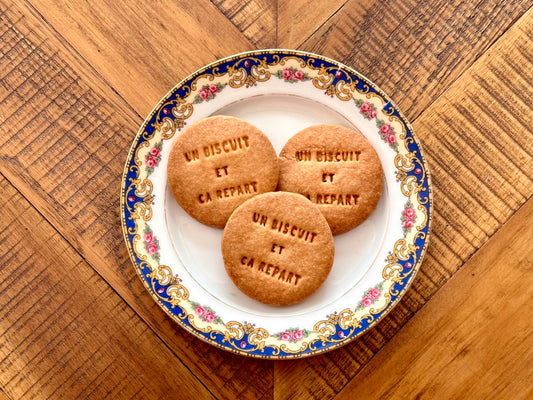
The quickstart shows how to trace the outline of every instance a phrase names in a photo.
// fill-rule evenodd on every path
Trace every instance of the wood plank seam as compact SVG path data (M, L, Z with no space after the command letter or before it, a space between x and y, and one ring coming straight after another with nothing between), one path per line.
M13 400L4 390L1 386L0 389L0 400Z
M102 110L98 108L106 104L100 100L93 101L95 94L91 95L91 100L87 102L85 101L86 95L90 95L91 91L83 91L77 88L86 88L82 79L80 82L80 87L77 82L80 79L76 78L74 80L68 79L67 80L73 82L74 93L72 93L68 100L61 98L61 102L68 106L74 103L71 102L77 100L80 94L82 94L82 98L81 102L86 103L86 105L80 105L80 107L87 108L94 111L94 115L89 117L96 121L96 127L95 124L90 124L90 127L97 129L108 122L112 122L109 124L110 128L107 126L104 128L106 132L110 129L114 130L113 129L121 127L123 133L117 139L119 146L111 146L111 148L117 148L122 149L124 145L122 140L121 144L119 138L126 136L124 127L124 123L116 125L117 118L111 117L111 113L117 111L117 107L108 107L107 110ZM39 178L34 182L31 180L32 176L32 171L30 171L29 176L30 180L28 181L31 187L33 186L37 193L38 198L42 198L39 203L41 207L41 215L47 214L49 216L51 215L49 210L46 207L42 208L43 202L48 202L47 199L50 199L49 203L53 205L51 206L57 205L59 209L58 211L60 215L70 217L70 209L61 209L61 207L74 206L71 204L66 206L63 201L63 197L68 196L72 194L70 190L65 190L64 191L65 187L60 188L57 184L57 177L61 178L61 176L55 176L59 173L62 173L61 169L64 169L64 172L68 174L72 170L69 168L56 168L56 173L49 175L50 179L50 185L44 184ZM20 149L25 147L26 143L34 137L33 133L39 134L43 130L37 125L27 125L25 124L27 132L24 132L28 135L23 135L21 143L13 142L11 147L18 151L18 155L24 156L24 158L28 158L28 154L23 151L19 151ZM222 397L228 397L230 396L226 393L230 393L233 389L228 390L226 389L222 389L218 386L217 386L220 381L224 382L226 378L214 379L211 381L204 376L203 374L198 375L198 368L202 363L197 361L195 365L193 360L189 360L187 361L192 367L196 367L195 372L196 370L198 376L202 376L202 381L208 382L211 386L212 389L221 389ZM174 325L172 325L172 322L166 319L162 320L163 325L168 324L173 326L167 329L163 327L163 335L166 333L165 337L167 341L166 343L170 343L169 338L170 332L175 330L180 331L179 334L175 334L176 337L187 336L185 342L190 345L198 344L191 338L188 337L189 334L185 332L180 330ZM19 169L23 164L24 168L28 168L28 164L24 162L24 160L13 160L13 165L6 164L6 171L12 171L7 174L12 180L14 178L13 171ZM43 108L39 106L46 106L48 102L46 99L46 104L39 104L35 109L34 113L32 108L25 112L34 115L38 112L41 117L40 120L45 121L48 116L55 118L56 114L55 111L50 114L41 113L42 109ZM57 219L58 218L46 219L53 226L55 231L59 231L60 226L63 233L63 239L68 235L68 230L64 230L62 225L58 225L63 223L61 218ZM23 189L18 188L16 193L26 193L26 195L31 194L31 189L29 193L27 188L25 186L25 180L29 178L26 176L21 179L20 181L18 175L14 181L8 181L13 185L16 181ZM131 267L131 263L127 257L127 255L123 266L118 267L118 272L120 275L120 270L125 269L125 268L129 271L133 272L133 274L129 273L125 274L129 281L133 278L137 278ZM93 214L98 216L98 218L102 219L109 218L110 215L114 220L117 209L113 208L111 211L107 210L105 215L103 215L99 212ZM95 235L91 236L95 238L95 241L99 237L101 238L100 241L105 240L105 237L101 236L101 234L96 232L95 230L91 231L92 227L89 227L82 232L83 235L85 235L87 231L90 236L94 231ZM63 143L69 140L69 138L75 138L81 136L85 137L88 134L86 133L73 132L68 135L65 135L65 140L60 143ZM98 146L99 142L93 143L94 141L93 139L89 145L91 147L86 149L86 153L93 153L94 151L98 151ZM53 186L57 193L52 193L52 196L56 196L60 201L56 203L53 198L49 198L51 197L44 192L50 188L48 187ZM116 172L118 169L122 170L122 165L117 167L116 157L112 157L115 161L111 170L109 170L113 172L113 180L117 177ZM83 251L83 247L77 251L78 255L86 262L88 262L88 259L91 259L91 257L87 257L86 251ZM18 55L10 60L17 62L21 57L26 55L27 51L22 52L17 50ZM152 330L153 323L151 326L150 323L151 320L146 318L146 314L141 312L140 315L144 315L145 322L147 322L150 330ZM47 131L49 133L50 139L54 140L57 134L53 135L54 130L49 128ZM174 355L178 354L182 354L175 345L171 344L174 351L172 352ZM108 245L107 247L111 253L112 250L114 255L113 259L117 258L117 252L116 248L111 249ZM87 124L82 124L84 125L79 125L81 129L86 131L84 132L90 132L91 130L87 128ZM242 380L245 385L238 385L241 389L247 386L246 379L239 379L237 376L237 381ZM66 78L70 75L76 76L71 71L60 74ZM80 244L76 242L77 236L74 236L74 242L66 242L73 248L73 243L77 243L78 245ZM30 157L30 165L35 165L35 157ZM160 309L159 311L159 315L156 311L156 318L161 318L163 313ZM4 63L7 65L12 65L14 64L7 59L4 59ZM42 83L46 80L40 79L36 87L39 88ZM101 137L103 132L97 132L97 135L92 135L96 138ZM50 170L53 168L48 168L45 166L40 166L43 171ZM134 308L137 303L133 302L131 298L128 299L130 303ZM243 366L248 365L254 366L248 362L238 363ZM22 102L24 98L19 96L17 99L17 103ZM69 119L66 124L70 124L69 123L71 116L69 115L65 115L65 119ZM31 62L23 67L31 66L30 67L35 65L35 62ZM33 72L33 69L27 68L23 69L29 73ZM68 132L68 127L65 127L59 124L60 129L67 128L64 130ZM63 154L61 153L57 153L60 159L64 159ZM37 170L33 172L33 176L41 174ZM76 166L76 163L72 164L67 158L67 163L72 166ZM39 101L45 99L44 95L38 98ZM74 207L74 210L83 209L82 207ZM139 280L135 280L136 286L139 286ZM114 232L112 235L114 240L117 236ZM26 123L27 118L23 117L23 121L22 122ZM261 368L256 368L256 372L262 370L262 366ZM217 357L210 356L206 359L212 359ZM15 133L10 131L10 135L7 137L10 137ZM265 386L260 390L265 390L266 385L258 385L261 386ZM93 241L88 236L84 236L90 241ZM111 179L105 179L104 182L109 182ZM73 109L75 109L77 105L75 101ZM107 156L103 159L109 162ZM20 82L21 76L20 79L16 80L17 84ZM101 189L101 187L97 185L96 189ZM88 264L94 269L95 267L89 263ZM96 104L96 109L91 106ZM93 215L92 213L88 213L87 216ZM55 43L55 37L51 43ZM58 109L59 113L64 110ZM139 310L139 306L136 309L137 313ZM224 357L220 356L221 362ZM22 29L23 32L27 32L27 30ZM2 161L9 161L9 159L5 159ZM34 93L33 88L30 94ZM101 277L104 276L101 274L97 274ZM207 347L210 347L205 344L201 344ZM84 110L84 112L92 112L90 111ZM73 143L77 144L77 139ZM48 53L45 49L44 54ZM109 274L107 275L103 274L109 278ZM26 41L26 37L22 40ZM22 49L22 45L18 48ZM19 166L14 163L16 161ZM112 172L104 172L108 174ZM149 299L150 303L153 300ZM53 60L55 65L55 61L59 60ZM50 94L54 92L51 90ZM180 356L177 358L181 360ZM142 303L143 299L139 302ZM232 367L228 370L231 371ZM211 390L208 391L212 394ZM30 35L32 32L30 29ZM16 44L16 41L12 42ZM48 46L49 49L52 46ZM27 47L26 50L30 50ZM12 87L17 85L11 85ZM42 140L39 137L38 140ZM66 186L69 183L65 183ZM75 225L74 228L78 228ZM217 353L216 351L211 353ZM37 63L40 65L42 63ZM28 89L23 89L26 91ZM25 196L20 196L25 198ZM120 279L120 276L117 278ZM116 293L116 290L113 291ZM234 365L237 365L235 362ZM40 35L42 36L42 32ZM71 97L72 101L70 101ZM63 122L66 120L62 120ZM21 165L20 161L22 161ZM101 272L101 265L100 270ZM28 19L25 20L28 21ZM77 102L80 103L80 101ZM101 174L104 175L104 173ZM107 192L110 193L110 191ZM87 210L84 211L87 212ZM94 262L94 256L93 258ZM145 292L142 293L145 294ZM154 305L155 308L155 302ZM146 305L143 306L146 307ZM158 328L161 329L161 327ZM161 338L161 336L158 337ZM187 356L187 354L184 355ZM254 390L251 391L254 392Z
M533 393L530 383L533 376L533 370L523 366L530 366L533 361L533 352L530 344L533 330L532 320L523 312L530 299L531 292L530 285L533 269L532 248L527 241L531 234L531 225L522 223L533 216L533 202L529 199L499 233L497 241L488 242L484 250L466 264L464 270L450 281L438 298L431 302L425 312L410 325L406 325L401 336L394 341L394 346L387 349L363 370L361 375L351 381L350 387L339 394L341 398L353 398L353 393L370 398L480 398L530 398ZM516 373L510 373L500 386L500 373L506 373L510 364L519 366L521 382L517 384L522 390L520 395L507 387L516 381ZM472 301L479 303L474 310L468 308L457 310L471 293L469 289L474 289ZM495 291L500 307L492 308L486 304L492 302L491 289ZM513 328L508 329L503 341L499 342L499 331L508 324L512 324ZM383 376L393 363L399 368L388 376ZM446 310L435 319L431 314L441 307ZM449 289L465 288L457 294L458 300ZM453 329L447 329L449 323L458 330L459 341ZM367 389L375 387L376 394L372 397ZM441 392L462 390L454 395ZM439 354L446 359L445 364L439 361ZM361 393L356 390L364 387L367 393ZM472 394L471 390L476 385L480 386ZM415 344L409 344L410 334ZM424 383L418 384L418 374ZM518 281L522 281L522 287L517 287ZM384 389L377 387L383 381ZM442 336L437 332L447 330ZM427 339L435 335L435 341ZM486 280L484 274L492 276ZM422 368L426 373L419 374Z
M310 38L323 26L328 23L329 19L330 20L339 12L344 8L347 3L351 1L352 0L346 0L332 13L324 20L317 26L315 28L311 33L298 44L294 47L297 49L301 49L309 39ZM276 31L276 37L279 42L279 40L278 35ZM280 18L276 18L276 23L278 23L279 19Z
M78 250L59 230L56 226L43 215L40 210L33 206L33 210L39 214L55 231L76 253L85 263L91 267L94 271L110 288L122 301L126 307L130 308L137 316L138 314L120 295L113 286L109 284L99 272ZM150 326L148 324L140 315L139 317L141 320L154 334L158 339L176 358L203 387L215 398L217 398L206 385L174 351L160 336L157 331ZM13 189L19 193L21 197L29 201L10 181L1 171L0 173L0 178L2 178L11 185ZM54 289L59 283L57 283L41 296L41 299ZM16 320L19 321L27 313L25 312ZM8 356L0 361L1 366L5 360ZM39 274L41 274L45 272L44 268ZM2 336L8 331L4 331L0 336ZM9 303L15 299L16 298L12 298ZM25 287L29 290L29 286ZM70 299L74 294L68 298Z
M452 87L460 78L466 72L477 62L482 55L490 51L490 50L515 24L520 18L528 12L533 9L533 5L521 16L517 16L502 32L499 36L494 38L492 42L485 48L483 52L479 52L479 53L469 64L464 67L463 71L452 80L449 85L441 90L440 94L436 95L433 99L427 106L424 111L423 109L417 114L411 118L413 122L417 119L423 114L425 110L430 109L432 105Z
M28 59L32 57L36 54L39 55L40 60L42 60L43 64L50 61L50 59L54 58L58 53L57 51L47 56L46 60L42 56L43 52L40 50L45 43L46 42L42 42L37 45L31 47L31 51L24 56L18 63L14 65L12 69L7 72L0 80L4 80L8 75L16 71L20 71L20 66L25 63ZM3 54L4 57L8 57L12 51L16 50L16 45L9 48L8 52ZM13 92L17 91L26 81L21 81L18 87L13 88ZM39 68L35 68L35 69L31 75L27 76L27 78L31 78L35 73L39 72ZM19 34L14 28L12 33ZM6 33L9 33L9 29Z
M469 71L470 69L470 68L462 72L461 76L465 73ZM511 216L509 216L507 215L508 218L510 218L515 215L514 214L513 212ZM489 239L490 239L495 232L494 232L490 235ZM483 243L487 243L489 241L488 240ZM503 219L504 222L507 219ZM490 232L493 229L489 229ZM497 43L495 42L493 45L494 45ZM499 219L501 220L501 216ZM437 196L437 194L434 195ZM446 216L444 215L443 215L444 217ZM433 239L434 238L430 239L433 240ZM431 295L430 299L432 297ZM476 253L471 253L474 254ZM469 259L468 257L467 260ZM429 161L431 161L430 159ZM435 237L434 235L433 237ZM418 119L417 120L418 122ZM431 163L430 164L431 166ZM435 177L435 174L434 175Z
M273 10L273 14L274 22L277 23L277 1L269 1L258 4L252 0L236 2L237 6L233 8L235 2L220 0L210 0L211 4L215 7L218 13L223 17L245 37L247 42L255 48L272 48L277 46L277 25L274 24L274 43L265 43L265 37L264 32L271 25L264 24L258 29L253 30L254 36L248 29L253 27L255 23L261 20L269 19L270 15L270 10L269 5ZM259 7L267 5L259 11L256 8L254 13L249 12L248 7Z
M490 91L490 87L486 80L479 76L474 76L474 79L485 92L496 99L500 102L504 101L501 94L497 92ZM498 69L488 71L507 86L512 87L514 83L508 77L508 76ZM531 126L531 121L526 121L520 118L520 114L511 113L509 116L519 123L524 130L525 131L529 130ZM513 93L521 102L524 107L529 107L529 105L526 98L522 97L527 91L523 90L523 88L514 88ZM516 74L520 74L524 71L517 66L510 59L503 59L507 66L514 70ZM533 153L528 152L526 148L524 148L523 144L518 142L516 137L512 136L511 138L520 150L525 151L529 157L533 157ZM533 59L529 59L529 63L533 64ZM533 76L528 78L531 78L530 82L533 82Z
M4 358L0 364L4 369L6 366L5 360L13 355L18 353L21 346L25 348L30 347L37 342L38 342L41 336L47 329L45 325L49 326L54 325L54 317L50 318L45 318L41 321L31 330L26 332L31 336L26 336L26 338L17 337L18 343ZM54 345L54 340L61 340L63 339L56 334L34 357L28 360L26 357L25 365L31 364L33 360L37 360L37 363L54 356L50 353L56 351L57 346ZM59 280L55 283L46 289L42 295L35 302L43 309L49 306L42 299L47 296L54 296L54 290L63 290L60 286L61 281ZM62 328L59 333L61 335L72 325L76 325L81 321L83 321L83 316L81 313L76 315L71 319L67 319L67 325ZM35 307L31 307L21 312L23 312L9 327L24 325L23 319L26 318L27 313L31 310L32 313L39 312L35 310ZM62 307L68 303L77 293L73 292L57 306L53 314L59 319L62 314ZM29 209L38 216L38 210L31 206L24 197L17 190L17 189L4 180L4 184L10 185L10 190L18 195L17 197L24 200L29 205ZM19 381L27 376L30 371L24 368L19 370L16 374L11 377L11 382ZM45 267L34 277L32 277L33 286L38 285L43 283L43 279L39 279L40 274L45 273L48 269ZM63 242L78 259L78 263L76 265L72 265L72 268L76 268L80 264L86 264L71 246L64 241ZM68 358L69 356L76 346L72 346L58 359L54 365L58 365L61 364L62 360ZM47 372L46 374L42 375L36 383L46 380L46 382L56 378L52 372ZM24 290L31 290L31 285L24 285L22 291L18 291L16 296L12 299L17 299L24 295ZM55 237L62 241L61 235L53 228L51 237ZM97 300L103 296L109 297L108 293L113 293L109 291L107 292L101 292L96 296L95 300ZM49 229L51 228L51 224L42 218L42 223ZM9 329L1 333L4 334L17 335L17 332L11 332L10 334ZM126 304L121 300L119 300L122 307L130 307ZM145 324L144 329L146 331L151 331L150 327ZM96 326L99 321L93 321L91 326ZM17 305L14 307L25 303L15 301ZM33 390L30 385L25 393L29 390ZM134 315L138 317L136 313L130 313ZM22 348L20 352L26 352ZM48 385L44 383L40 387ZM24 376L19 375L24 372ZM13 219L20 218L20 215L17 217ZM121 298L114 295L117 299ZM18 262L16 266L20 265ZM48 352L44 352L48 349ZM117 312L122 312L121 310ZM61 384L60 387L64 384Z
M479 132L483 131L484 125L480 122L474 120L472 111L466 108L459 104L453 104L453 106L457 111L463 115L467 115L471 118L466 118L466 122L474 127L475 131ZM512 157L508 157L508 161L515 167L516 167L515 172L519 174L523 177L527 178L527 176L520 167L520 165L515 162ZM495 140L490 143L500 151L505 150L498 144L498 140ZM484 157L479 153L480 147L475 147L469 144L470 148L475 152L482 158ZM450 119L447 122L455 124L458 130L460 126L459 121L454 121ZM473 107L478 107L478 111L484 111L474 101L473 103ZM494 120L494 116L487 113L486 116L490 119ZM483 161L490 165L491 160L486 158ZM514 140L511 135L511 140Z
M491 238L504 227L505 223L507 222L525 206L529 200L533 199L533 196L530 196L522 205L522 206L515 210L505 222L499 226L499 228L477 249L463 262L461 266L456 272L460 270L464 264L465 264L476 254L482 249L486 247ZM357 376L363 371L361 369L336 393L332 400L338 396L343 390L352 380L357 379ZM372 355L369 361L373 359L385 346L394 337L401 331L398 330L387 340L379 350ZM436 290L428 301L430 301L453 277L453 276L448 280ZM424 308L425 304L411 315L404 324L404 326L421 310Z
M513 207L497 192L468 194L468 185L472 182L476 182L481 185L486 183L480 173L471 168L468 164L470 154L463 155L462 152L456 152L456 144L448 140L446 136L443 136L440 142L439 152L445 151L445 156L437 157L431 152L431 158L433 163L438 165L442 170L446 172L448 176L453 176L455 173L461 175L461 178L456 180L458 185L483 208L490 215L496 220L498 220L497 215L494 215L487 205L480 201L489 197L488 202L492 202L494 198L502 203L509 208ZM472 153L480 158L486 165L490 166L491 160L479 152L467 142L463 144L463 149L468 148ZM458 167L449 164L441 160L446 160L447 155L457 158L461 163ZM449 125L450 127L454 126L459 127L464 124L450 120ZM497 169L492 168L492 172L501 176Z
M78 56L86 65L90 69L101 79L104 84L108 87L122 100L124 105L128 107L138 118L143 119L137 112L121 95L105 78L99 71L95 69L81 53L79 53L77 49L47 21L45 17L37 10L29 0L25 0L25 2L39 18L43 20L50 29L54 32L57 37L61 39L64 45Z
M523 129L523 131L528 131L531 125L528 125L528 122L524 120L514 113L510 113L507 117L511 118L519 124ZM516 145L520 149L527 154L528 157L533 158L533 152L529 152L527 148L522 143L518 142L516 136L510 136L510 138ZM480 86L485 92L489 93L489 89L487 83L483 80L478 81ZM508 85L512 82L506 80L503 76L497 76ZM485 107L488 107L488 102L482 103L479 104ZM527 107L526 101L521 99L525 107ZM490 72L496 74L495 70ZM501 120L499 123L501 124Z

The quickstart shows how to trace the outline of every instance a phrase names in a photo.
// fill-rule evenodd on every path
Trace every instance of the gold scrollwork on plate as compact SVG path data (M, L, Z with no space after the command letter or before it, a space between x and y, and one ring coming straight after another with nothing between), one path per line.
M152 209L151 205L153 201L153 194L152 196L153 187L152 182L148 179L131 179L131 184L135 189L134 194L143 200L142 201L138 201L133 204L133 208L128 205L126 205L130 213L130 219L135 220L141 219L146 222L152 218Z
M394 245L392 254L389 254L388 258L388 262L383 270L382 275L384 279L399 283L402 281L401 273L404 267L398 261L408 261L412 256L414 260L414 264L416 264L416 256L418 248L413 244L407 242L406 239L398 239ZM390 293L394 295L397 295L397 293Z
M228 67L227 72L223 73L219 73L219 68L214 68L213 72L215 76L221 76L226 74L229 76L228 85L233 88L239 88L246 85L249 86L254 86L258 82L264 82L269 80L271 76L269 69L269 64L266 57L261 58L257 57L249 57L245 60L241 60ZM249 62L253 61L250 67L250 73L248 73L244 64L247 60Z
M431 201L429 195L423 200L419 193L426 190L423 185L426 180L425 164L417 151L408 152L408 145L416 141L408 135L406 123L394 113L393 107L384 108L383 104L390 104L380 92L371 90L370 84L356 74L339 72L342 68L311 56L303 58L295 54L279 55L274 53L269 62L268 57L252 53L243 57L236 57L222 73L219 64L212 65L209 73L199 73L187 84L181 85L182 95L162 102L157 109L152 133L143 131L140 136L145 140L137 144L129 171L136 173L136 178L130 178L130 187L135 188L135 195L142 199L129 208L130 218L134 220L134 229L128 228L128 234L132 235L133 251L137 257L137 266L142 270L149 267L150 271L146 276L151 282L151 289L159 298L174 307L179 306L182 311L179 315L173 314L182 324L188 322L192 330L204 334L204 338L244 353L255 352L264 352L267 346L274 357L282 353L296 355L322 350L327 344L334 343L333 347L354 337L363 324L373 325L377 316L391 304L393 296L398 297L401 291L396 284L403 284L405 277L413 272L415 268L405 270L404 265L407 259L418 265L417 253L420 249L415 245L417 239L427 239L423 231L429 223L427 203ZM302 341L284 343L269 333L267 329L250 324L233 321L224 323L220 320L209 323L194 312L193 302L189 298L189 292L178 277L172 275L172 269L165 265L152 266L142 246L136 247L143 240L138 233L152 217L153 185L142 166L142 155L146 153L151 141L171 139L177 131L183 128L187 119L193 115L193 97L199 90L201 80L222 84L235 89L268 81L277 71L273 68L279 65L289 68L297 66L308 73L315 88L324 91L329 95L343 101L364 97L377 105L378 99L383 107L375 108L391 122L402 124L399 139L403 140L403 146L393 160L402 195L412 202L417 211L417 224L412 231L405 233L395 244L382 271L384 289L381 295L373 299L372 306L347 308L322 320L314 322L313 329ZM411 173L417 164L425 167L415 176Z
M244 325L239 322L235 321L231 321L227 323L226 323L225 327L226 329L223 335L224 337L223 341L231 342L232 338L234 340L242 340L245 334L245 330Z
M154 132L160 132L162 140L166 140L171 139L175 133L183 128L186 120L193 114L193 105L178 95L175 99L168 101L161 105L160 109L163 110L164 117L161 117L158 112L156 119L152 125L154 129ZM190 93L190 89L188 86L186 92ZM170 118L171 114L174 118Z
M397 177L401 184L400 188L404 196L409 197L413 194L417 194L425 189L423 183L425 181L407 173L414 170L416 164L422 164L421 161L413 151L406 154L397 154L394 160L395 166L398 170ZM417 203L425 204L430 200L428 199L424 202L418 196ZM421 183L418 183L419 179Z

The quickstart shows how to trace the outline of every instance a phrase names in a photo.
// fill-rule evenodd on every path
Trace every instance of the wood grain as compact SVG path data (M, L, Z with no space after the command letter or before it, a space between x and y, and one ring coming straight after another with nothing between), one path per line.
M272 364L228 354L194 338L171 321L147 293L133 269L123 242L119 210L120 179L127 152L135 134L142 121L128 105L102 81L100 77L52 31L24 5L0 2L1 17L0 24L1 45L0 50L0 115L4 116L0 124L0 170L34 206L38 209L84 258L156 332L218 398L232 398L241 393L244 398L259 398L271 392L273 377Z
M208 0L200 0L192 2L177 2L169 0L150 2L115 1L111 2L76 2L48 0L31 0L32 4L40 15L53 25L54 29L67 40L140 115L146 116L163 96L182 79L202 66L223 57L254 48L253 44Z
M415 0L373 1L351 0L298 48L332 57L354 68L381 87L400 107L407 117L413 119L423 111L449 86L501 35L532 5L531 1L514 1L502 2L497 0L475 1L458 0L453 2L438 0L420 2Z
M0 294L0 336L0 385L11 398L128 398L133 397L158 399L165 394L180 391L186 397L199 396L203 398L213 398L207 390L139 317L79 255L35 209L0 175L0 188L4 201L4 216L0 223Z
M463 267L387 345L336 398L341 399L353 399L356 393L359 398L372 399L416 398L421 399L494 399L498 398L529 399L533 396L533 368L533 323L530 304L533 293L533 248L530 242L533 235L533 226L522 221L533 221L533 200L529 200L504 226L487 245L481 248Z
M347 0L322 1L320 0L294 0L292 1L284 1L278 2L277 28L277 42L279 48L297 48L316 30L323 24L327 23L328 19L339 10Z
M278 46L277 41L277 15L276 2L265 0L211 0L214 5L224 14L252 44L258 48L274 48Z
M533 193L532 143L529 132L532 123L533 59L531 12L515 22L532 5L532 1L431 2L329 2L295 1L276 5L265 1L202 0L193 4L165 1L152 4L125 2L90 4L41 0L22 2L0 0L0 171L16 188L4 185L22 206L9 210L13 226L21 219L38 237L8 226L26 241L23 249L0 232L0 272L9 246L18 250L6 256L6 266L23 272L19 283L0 279L0 290L26 290L36 263L37 279L46 278L42 297L6 306L11 318L27 310L20 320L0 319L12 347L0 347L0 358L8 348L10 364L0 363L0 398L28 398L17 385L30 390L31 398L48 398L49 390L89 397L131 397L132 376L112 387L109 383L151 361L150 348L181 365L172 377L180 379L164 383L160 393L177 396L170 384L197 377L203 383L197 396L213 394L217 398L332 398L346 387L343 397L350 395L361 370L383 348L394 353L395 345L386 345L416 313L452 275L468 281L458 270L480 247L502 239L494 234ZM356 342L337 350L308 360L273 363L233 356L193 338L169 319L149 297L134 272L122 242L118 202L120 177L127 150L144 116L170 87L190 72L215 59L273 41L272 14L278 11L277 40L340 59L364 73L386 90L411 119L427 153L435 189L434 232L425 262L411 289L388 317ZM108 305L94 315L104 318L116 312L121 317L108 333L77 317L95 306L68 296L72 287ZM64 288L47 260L53 256L60 260L59 273L80 268L73 276L87 278ZM465 332L456 341L467 349L457 357L476 362L479 349ZM68 349L55 346L64 325L84 347ZM110 335L131 327L134 338L120 336L99 347ZM432 394L427 374L418 387L422 397ZM44 346L43 355L57 357L67 367L36 356ZM142 355L130 352L144 336ZM49 239L62 253L56 255L41 238ZM448 393L471 393L463 387L452 387ZM45 307L48 296L64 300ZM87 339L79 333L88 329L98 331ZM485 383L489 388L496 374L492 369ZM49 322L38 318L56 309ZM96 388L85 378L98 375ZM420 324L414 334L425 333L426 325ZM448 377L450 367L442 366L442 377ZM29 338L30 342L12 332L17 329ZM23 330L21 320L37 332ZM421 357L439 353L425 349ZM511 376L504 371L500 376L504 382ZM512 338L513 330L505 330L505 338ZM36 362L35 373L25 363ZM58 381L70 378L70 387ZM487 304L486 314L495 313ZM23 319L36 314L35 321ZM108 349L119 342L120 349ZM112 371L118 365L116 378Z
M278 399L306 397L318 391L320 396L331 397L344 387L357 373L437 291L477 249L481 247L494 233L533 193L533 142L524 138L523 130L533 122L533 33L533 14L531 10L522 18L436 101L413 123L415 131L421 140L428 159L433 182L435 214L428 253L413 285L393 311L373 329L354 342L332 353L305 360L277 363L275 369L275 394ZM515 94L494 77L502 77L522 89ZM304 380L305 385L297 385Z

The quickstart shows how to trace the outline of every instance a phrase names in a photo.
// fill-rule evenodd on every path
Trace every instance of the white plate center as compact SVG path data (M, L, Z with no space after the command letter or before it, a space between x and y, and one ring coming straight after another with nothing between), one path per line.
M382 196L376 209L364 223L347 233L335 236L335 259L333 267L326 281L317 292L303 302L292 306L280 308L265 305L249 298L239 291L225 272L221 251L222 230L206 226L193 219L178 205L168 187L166 191L166 219L169 233L175 249L189 274L209 293L229 306L252 314L266 316L287 316L306 313L322 308L340 297L356 285L375 262L387 230L389 214L389 195L385 184ZM306 127L319 124L334 124L354 128L348 120L327 106L298 96L288 95L262 95L235 102L216 111L213 115L217 114L234 116L252 123L268 136L278 154L289 138Z

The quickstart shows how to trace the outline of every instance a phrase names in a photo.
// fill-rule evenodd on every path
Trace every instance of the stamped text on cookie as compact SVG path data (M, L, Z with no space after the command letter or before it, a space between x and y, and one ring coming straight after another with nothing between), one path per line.
M344 194L322 193L316 193L314 194L307 194L306 197L314 203L317 204L333 205L344 206L356 206L358 201L359 195L355 194Z
M202 157L206 159L211 157L216 156L223 154L237 151L246 150L250 145L248 136L241 136L235 138L227 139L222 141L209 144L198 149L193 149L184 153L184 157L186 158L187 162L190 162L198 160Z
M280 220L258 213L254 212L252 217L252 221L257 224L264 227L269 229L274 232L278 232L282 234L294 237L308 243L313 243L318 233L307 230L289 222Z
M258 193L258 188L256 180L251 182L245 183L242 184L211 191L207 191L198 195L198 202L202 204L209 203L213 201L225 199L248 194Z
M298 285L298 281L301 279L301 275L295 273L279 267L279 266L264 262L265 261L254 260L254 258L243 256L241 259L241 265L246 266L252 268L250 269L256 268L257 272L260 272L280 281L290 284Z
M352 150L354 151L341 151L319 150L300 150L295 152L295 159L298 161L305 161L328 162L358 162L361 151Z

